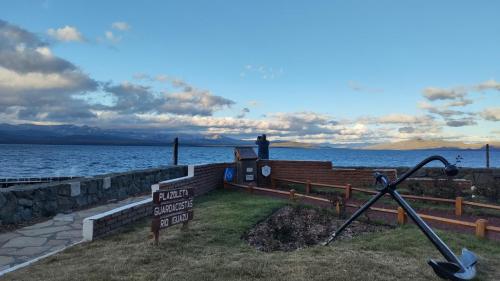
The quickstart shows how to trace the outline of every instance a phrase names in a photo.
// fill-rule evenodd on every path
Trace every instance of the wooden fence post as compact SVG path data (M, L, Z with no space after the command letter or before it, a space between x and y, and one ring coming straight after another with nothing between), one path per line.
M407 217L406 219L406 215L403 208L402 207L398 207L397 212L397 220L398 224L402 225L406 223Z
M340 208L340 204L338 200L336 203L336 207L335 205L337 215L340 216L341 211Z
M484 219L478 219L476 222L476 236L482 238L484 238L486 235L486 227L488 223L488 221Z
M463 197L456 197L455 202L455 215L458 216L462 216L462 214L463 208L462 210L463 204Z
M311 190L311 181L309 180L307 180L305 192L306 194L310 194Z
M345 200L349 200L351 196L352 191L351 186L351 184L347 184L345 188Z
M289 192L289 199L293 201L295 198L295 192L297 192L293 189L292 188Z
M276 179L275 178L271 178L271 185L273 189L276 189Z
M249 193L253 193L254 191L254 189L252 185L249 185L248 187Z

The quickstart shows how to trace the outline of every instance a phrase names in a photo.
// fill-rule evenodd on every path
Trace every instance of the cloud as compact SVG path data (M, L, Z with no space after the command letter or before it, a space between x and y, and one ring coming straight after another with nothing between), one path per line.
M249 114L250 110L250 109L245 107L245 108L242 109L240 114L239 114L235 117L240 119L245 117L248 112Z
M95 117L89 106L81 100L73 97L97 90L98 83L89 77L78 68L70 62L53 55L48 45L34 34L16 26L0 20L0 94L0 111L7 111L23 120L69 120L73 115L75 120Z
M150 79L150 76L144 73L137 73L133 74L133 79L138 80L145 80Z
M231 107L235 102L220 96L213 95L209 91L199 90L189 86L185 86L184 91L170 94L165 94L165 102L161 108L165 111L171 113L183 115L193 115L210 116L216 111L220 110L227 107Z
M112 31L105 31L105 38L109 41L113 43L119 43L122 39L122 37L120 36L115 35Z
M500 91L500 83L494 80L495 79L490 79L475 86L474 88L481 91L486 90L496 90Z
M417 116L418 115L400 114L390 114L374 118L373 117L365 118L360 118L358 121L367 124L429 124L435 121L433 117L427 115L423 115Z
M413 133L415 132L415 128L411 127L402 127L397 130L401 133Z
M464 99L453 101L452 101L446 104L447 107L463 107L468 105L473 104L474 101L470 99L462 98Z
M256 76L262 78L260 79L268 80L272 80L281 76L285 73L282 67L278 68L275 68L263 65L253 65L249 64L244 66L242 71L240 73L240 78L244 78L248 76Z
M485 120L492 121L500 121L500 107L494 107L490 108L487 108L483 110L480 114Z
M122 31L126 31L130 29L131 27L128 23L119 21L120 22L116 22L112 23L111 27L114 29Z
M103 91L111 95L114 102L112 106L104 106L98 108L101 110L108 110L117 112L121 114L143 114L147 113L162 114L168 113L178 115L191 115L210 116L215 112L233 106L235 102L220 96L214 95L208 91L200 90L181 80L176 80L176 86L180 83L183 85L182 89L173 93L165 92L155 92L151 87L125 82L118 85L113 85L109 82L103 87Z
M359 82L353 81L349 81L348 84L349 88L354 91L359 92L364 92L379 93L383 92L383 89L373 88L369 88L360 84Z
M112 85L108 84L103 87L103 90L108 93L112 94L115 102L108 110L110 110L125 114L153 112L158 109L158 104L163 101L153 93L149 87L124 82L118 85Z
M446 121L447 126L454 127L461 127L466 126L477 125L477 122L472 118L463 118L459 119L450 119Z
M75 41L79 42L84 41L82 34L78 31L76 27L66 25L65 27L55 29L51 28L47 30L47 34L52 37L60 41L68 42Z
M458 89L445 89L433 87L429 87L423 90L423 96L427 99L431 101L440 100L451 100L460 99L465 97L467 93L462 89L456 88Z

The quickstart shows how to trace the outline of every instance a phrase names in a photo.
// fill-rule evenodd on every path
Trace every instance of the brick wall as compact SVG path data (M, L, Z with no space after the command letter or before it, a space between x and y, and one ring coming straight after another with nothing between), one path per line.
M107 212L90 217L84 219L83 236L85 241L91 241L95 239L117 231L122 227L132 222L145 217L150 217L152 214L152 198L135 203L130 204ZM188 167L188 176L169 180L155 184L151 187L152 191L160 189L165 189L183 187L193 187L195 190L195 197L217 188L222 187L223 183L224 168L234 166L234 163L217 163L215 164L201 165Z
M360 169L348 168L333 168L332 163L328 161L296 161L274 160L258 160L258 186L271 186L271 177L303 181L308 180L315 183L320 183L338 185L343 185L350 184L356 187L363 187L372 186L374 182L373 174L377 171L382 172L392 179L396 177L396 169L387 169L365 168ZM271 176L266 178L260 172L261 167L265 165L271 166Z
M214 164L210 164L204 165L194 166L194 173L193 177L189 177L183 178L176 180L159 183L159 188L162 189L174 188L187 186L195 188L195 196L197 196L219 187L222 187L223 181L224 169L228 167L234 167L234 163L218 163Z

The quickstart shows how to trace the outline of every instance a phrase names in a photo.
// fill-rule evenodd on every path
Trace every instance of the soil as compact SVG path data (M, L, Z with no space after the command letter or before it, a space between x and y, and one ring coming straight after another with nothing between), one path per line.
M274 251L290 251L318 244L324 242L345 220L339 218L330 211L315 208L300 206L287 206L280 209L266 219L244 234L242 238L259 250L267 252ZM382 231L390 227L387 225L373 224L355 221L336 239L349 239L362 233Z

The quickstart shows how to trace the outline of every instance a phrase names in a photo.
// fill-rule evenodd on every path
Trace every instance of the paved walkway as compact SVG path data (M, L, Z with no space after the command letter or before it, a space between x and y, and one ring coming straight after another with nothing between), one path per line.
M1 272L15 266L38 258L59 250L76 243L82 241L82 233L83 219L90 216L107 211L131 203L146 199L148 196L143 196L129 198L125 200L67 214L59 214L47 221L18 229L14 231L0 234L0 277Z

